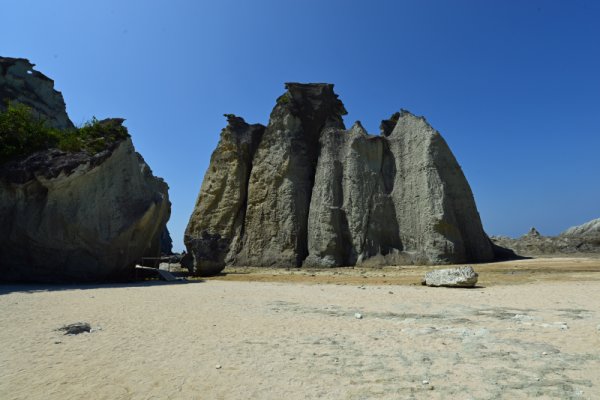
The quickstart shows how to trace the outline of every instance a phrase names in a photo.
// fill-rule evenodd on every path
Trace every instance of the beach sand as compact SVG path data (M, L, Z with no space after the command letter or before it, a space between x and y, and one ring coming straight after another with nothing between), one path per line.
M600 399L600 260L596 258L549 258L473 266L481 274L478 289L427 288L417 284L427 268L401 267L377 269L291 270L229 269L220 277L171 284L156 281L106 285L0 285L0 399L476 399ZM93 332L68 337L55 329L77 321L90 322Z

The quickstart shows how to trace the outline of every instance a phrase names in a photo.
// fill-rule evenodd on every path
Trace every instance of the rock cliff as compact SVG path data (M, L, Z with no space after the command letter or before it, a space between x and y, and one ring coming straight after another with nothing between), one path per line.
M369 135L359 123L346 131L341 117L347 112L330 84L309 84L287 83L287 90L277 101L267 126L242 124L237 129L230 120L213 155L185 235L185 243L193 262L192 269L200 274L217 273L227 265L299 267L303 265L323 267L361 264L436 263L454 263L472 261L488 261L494 259L494 248L483 230L471 191L461 169L441 135L423 119L403 110L382 123L380 136Z
M100 151L67 151L51 148L16 157L0 165L0 279L14 281L95 281L130 277L135 264L143 256L159 256L160 238L170 214L168 187L162 179L154 177L149 167L135 150L130 139L127 135L118 139L100 138L104 144ZM0 90L4 99L13 102L22 102L31 107L38 117L46 118L54 127L67 128L74 127L66 115L62 95L53 89L52 81L36 71L31 70L32 65L25 60L0 58L1 72ZM98 122L98 127L103 131L123 130L122 119L110 119Z
M248 185L247 207L241 248L234 261L242 265L279 266L301 266L308 253L307 245L309 209L318 157L319 140L322 130L331 127L343 128L342 115L346 114L346 110L333 91L333 85L323 84L306 84L286 83L287 92L279 98L252 161L252 168Z
M206 173L196 205L185 232L184 241L196 271L202 274L218 273L226 263L231 263L241 247L246 212L248 183L252 166L252 160L264 131L264 125L248 125L242 118L230 114L226 116L229 124L223 129L217 148L212 155L209 168Z

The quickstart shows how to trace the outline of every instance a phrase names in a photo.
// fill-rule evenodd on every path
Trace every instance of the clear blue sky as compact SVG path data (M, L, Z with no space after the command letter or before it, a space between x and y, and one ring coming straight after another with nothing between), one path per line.
M225 124L223 113L236 113L251 122L265 123L285 81L332 82L347 109L346 126L358 119L373 133L378 132L379 121L403 107L425 117L448 140L472 187L487 234L521 235L534 225L544 234L556 234L568 227L600 216L600 1L422 1L341 1L307 0L238 1L0 0L0 55L29 58L39 70L55 80L56 88L63 92L71 119L78 124L92 117L124 117L136 147L157 174L167 180L173 205L170 227L176 250L183 250L182 237L213 149Z

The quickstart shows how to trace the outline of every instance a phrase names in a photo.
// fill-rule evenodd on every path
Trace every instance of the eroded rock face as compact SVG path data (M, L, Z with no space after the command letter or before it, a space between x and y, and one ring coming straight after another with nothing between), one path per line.
M470 187L457 161L439 132L432 128L423 117L417 117L406 111L401 111L396 126L387 139L396 164L396 171L392 194L396 208L401 241L405 250L419 263L459 263L471 261L488 261L493 259L494 255L490 241L483 229Z
M396 212L391 193L396 171L393 156L384 137L368 135L362 126L358 122L348 131L329 129L323 132L321 138L321 149L317 167L310 208L308 241L309 255L303 265L318 267L352 265L365 262L375 256L384 256L377 259L378 263L392 264L397 260L385 258L391 256L398 256L402 249Z
M134 149L130 139L125 139L98 164L94 157L79 153L71 154L53 150L36 153L17 163L8 163L0 168L0 265L3 279L19 281L92 281L125 278L136 263L145 255L159 255L159 239L171 212L168 198L168 186L160 179L154 177L149 167ZM68 165L69 169L58 170L54 165Z
M137 153L128 137L106 143L104 149L94 154L47 149L0 164L0 279L11 281L97 281L130 277L134 266L145 256L158 256L160 252L160 237L170 216L170 205L167 185L161 178L156 178L141 156ZM52 89L52 81L35 71L23 78L22 67L31 65L27 60L0 59L3 78L0 87L10 101L24 102L40 115L45 116L57 127L73 126L66 116L61 94ZM121 128L122 119L110 119L99 122L108 127ZM40 84L30 82L33 78L41 80Z
M192 270L203 275L218 273L226 263L232 262L241 247L246 209L248 186L253 159L265 127L259 124L249 125L242 118L227 114L228 125L222 130L220 140L212 155L209 168L206 173L193 213L185 232L184 241L189 254Z
M245 227L241 248L234 262L243 265L280 266L300 267L308 254L307 243L309 209L318 155L320 133L327 128L343 128L342 115L346 114L343 104L338 99L331 84L306 84L286 83L287 92L278 99L252 162L252 169L248 185L247 209L244 223Z
M264 133L258 140L256 153L250 157L235 146L225 146L223 136L214 154L186 233L186 245L197 261L194 268L198 271L218 272L226 265L298 267L302 265L320 267L362 264L453 263L494 259L493 246L483 230L470 188L459 166L444 140L424 119L402 110L383 122L380 136L369 135L358 122L349 130L345 130L342 119L346 111L329 84L294 84L286 84L288 91L279 98ZM250 171L246 186L243 177L230 178L233 174L214 175L216 171L236 170L242 157L245 171ZM234 183L235 198L210 193L226 193L231 179ZM227 224L212 221L223 212L216 210L226 210ZM232 229L234 216L244 215L239 229Z
M6 109L7 101L15 102L24 104L30 107L38 116L44 118L52 126L60 129L73 128L73 125L66 112L65 103L62 94L54 89L54 81L40 72L33 69L34 65L25 59L17 58L0 57L0 113Z
M471 191L460 167L442 137L424 119L403 111L382 123L382 136L370 136L358 123L351 131L333 130L324 131L321 138L321 148L311 206L309 245L310 254L305 265L318 266L333 266L361 264L394 264L403 263L438 264L493 259L493 248L483 230Z

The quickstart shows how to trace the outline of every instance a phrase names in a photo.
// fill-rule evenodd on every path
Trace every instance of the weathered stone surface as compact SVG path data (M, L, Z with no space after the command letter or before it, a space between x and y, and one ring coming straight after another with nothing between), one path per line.
M154 177L149 167L135 150L129 137L111 142L101 151L95 154L84 152L66 152L56 149L43 150L25 157L14 159L0 166L0 279L11 281L94 281L130 277L136 262L144 256L158 256L160 251L160 238L170 214L168 187L162 179ZM42 85L23 83L18 68L16 77L11 76L14 70L3 67L2 95L8 95L11 102L31 98L36 101L25 102L41 115L46 116L58 127L70 126L60 94L52 91L52 86ZM109 127L120 127L123 119L110 119L99 122ZM25 60L18 60L17 65L31 65ZM43 80L40 73L33 71L31 75ZM47 99L55 95L55 103ZM25 95L19 95L24 86ZM43 104L54 104L51 108Z
M403 110L382 124L382 136L369 136L358 123L351 131L330 130L323 132L309 219L309 256L304 264L310 266L338 266L364 263L387 264L409 263L432 264L493 260L494 254L492 246L483 230L470 188L457 162L441 136L422 119ZM397 124L391 132L389 126L393 121Z
M395 209L391 195L395 172L394 160L384 137L368 135L362 126L357 122L348 132L330 128L322 133L321 140L321 150L317 167L310 208L308 241L309 255L304 264L305 266L326 267L332 266L353 265L364 262L374 256L381 255L379 263L394 264L393 260L385 259L389 255L398 255L402 249Z
M307 243L309 207L318 157L320 131L329 128L343 128L342 115L346 114L343 104L338 99L331 84L308 84L286 83L287 92L278 99L254 158L248 186L248 196L244 234L240 251L235 262L241 265L276 266L300 266L308 254Z
M126 276L143 255L159 255L159 238L170 215L167 184L153 176L149 167L135 151L130 139L125 139L99 164L95 166L92 155L86 162L84 154L68 154L56 150L37 153L16 164L9 163L0 168L0 266L2 279L40 281L102 280ZM73 164L65 160L73 157L78 160L77 167L60 171L53 166L34 170L28 160L44 158L50 165ZM14 181L10 176L26 175L29 179ZM22 168L23 174L14 173L17 168ZM48 171L55 171L57 176L47 175Z
M221 158L221 143L215 152L200 193L198 205L191 218L186 235L186 244L189 254L194 254L196 271L216 273L226 265L277 266L293 267L304 266L322 267L352 265L452 263L493 260L495 251L492 244L483 230L470 188L459 166L444 140L424 119L402 110L381 123L381 136L369 135L359 123L345 131L342 119L346 111L329 84L294 84L286 84L287 92L279 98L253 156L244 157L245 171L250 171L246 192L243 179L235 179L236 196L233 201L226 196L211 196L211 190L220 193L227 187L230 173L213 179L214 171L236 169L238 156ZM244 215L240 229L232 229L234 216ZM213 221L216 215L227 215L228 224L222 225ZM210 213L203 202L205 197L213 199Z
M403 250L411 255L419 263L455 263L493 260L494 254L490 241L483 229L471 190L463 172L442 136L428 124L424 117L417 117L403 110L394 129L387 139L396 164L396 170L392 194L394 201Z
M185 232L184 241L188 251L188 259L185 263L196 273L204 275L217 273L222 270L226 263L232 261L240 249L246 211L248 183L252 166L252 160L264 131L265 127L259 124L249 125L241 118L227 114L228 125L222 130L219 143L212 155L209 168L206 172L197 202Z
M40 72L33 69L34 65L25 59L17 58L0 57L0 113L6 109L7 101L11 101L21 103L30 107L37 115L46 119L51 126L61 129L72 128L73 126L66 112L64 100L62 94L54 89L54 81Z
M436 270L426 273L422 281L423 285L438 287L473 287L476 285L478 278L478 274L469 266L464 266L464 267L444 269Z

